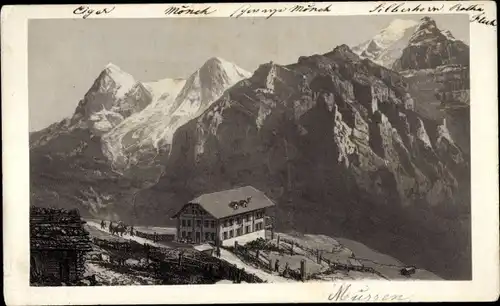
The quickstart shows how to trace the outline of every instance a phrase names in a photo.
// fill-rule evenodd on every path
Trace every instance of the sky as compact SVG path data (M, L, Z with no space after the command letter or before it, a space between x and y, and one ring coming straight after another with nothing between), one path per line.
M208 59L215 56L223 58L252 73L261 64L272 61L279 64L289 64L297 62L299 56L325 53L342 44L354 46L370 39L394 19L407 19L418 20L425 15L370 15L366 16L343 16L248 18L187 18L127 19L47 19L30 20L28 26L28 74L30 131L36 131L72 115L78 103L107 64L112 63L134 76L136 80L145 82L168 78L186 78L200 67ZM439 29L449 29L455 37L469 44L469 23L467 15L433 15Z

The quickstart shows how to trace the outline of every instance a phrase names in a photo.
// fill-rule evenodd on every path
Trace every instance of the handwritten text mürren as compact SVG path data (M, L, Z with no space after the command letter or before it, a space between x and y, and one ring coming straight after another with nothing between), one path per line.
M358 290L355 290L351 284L342 284L337 288L336 284L333 288L337 289L334 293L329 294L328 299L329 301L344 302L408 302L410 301L409 297L401 294L395 294L372 292L370 290L366 285Z

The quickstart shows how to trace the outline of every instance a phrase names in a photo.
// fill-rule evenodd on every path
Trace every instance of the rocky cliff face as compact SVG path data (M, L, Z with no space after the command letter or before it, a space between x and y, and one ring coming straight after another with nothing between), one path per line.
M145 88L143 84L137 81L130 75L122 70L114 64L108 64L96 80L79 104L72 119L73 122L82 121L88 123L91 130L95 135L101 135L108 132L126 118L137 112L142 110L152 102L152 94Z
M393 68L401 73L409 85L409 91L415 99L417 111L424 116L431 119L446 123L453 138L464 153L468 156L470 149L470 108L469 47L461 41L454 38L450 31L437 29L435 21L428 17L424 17L421 21L400 58L394 62Z
M461 41L454 38L449 31L442 31L438 29L434 20L428 17L424 17L410 39L408 46L404 49L400 58L394 62L393 69L397 71L409 70L411 69L416 70L434 68L442 65L457 64L463 65L464 64L468 65L469 59L469 48Z
M445 126L420 116L414 110L414 101L407 91L407 85L398 73L361 59L343 44L327 54L300 58L296 64L281 66L272 63L261 65L250 78L240 82L227 91L200 116L178 129L174 136L171 154L164 174L157 185L141 195L141 205L147 210L168 213L176 207L167 203L180 203L197 194L248 184L262 190L278 203L279 227L349 236L396 255L405 262L417 264L446 276L468 276L467 256L459 252L468 247L467 223L461 219L469 210L468 201L463 197L460 179L467 173L468 165ZM415 254L414 245L422 246L426 253ZM435 257L448 259L436 262Z
M44 207L71 208L78 208L84 216L92 215L110 218L117 218L121 211L118 203L131 205L126 197L141 187L140 182L124 177L119 173L115 172L102 152L101 145L101 136L118 125L126 118L144 109L152 100L151 94L142 84L113 64L109 64L100 74L79 104L73 116L54 124L43 130L30 134L30 180L31 204Z

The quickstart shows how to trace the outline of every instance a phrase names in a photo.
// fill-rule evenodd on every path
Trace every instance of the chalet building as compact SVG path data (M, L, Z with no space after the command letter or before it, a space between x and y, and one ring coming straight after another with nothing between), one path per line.
M177 240L195 243L213 242L215 243L256 232L265 231L267 210L275 205L264 193L250 186L201 195L183 206L173 217L177 219Z
M73 284L81 280L85 271L84 262L84 257L85 253L91 250L90 239L86 231L83 227L84 221L82 221L77 210L69 210L35 207L31 207L30 214L30 281L31 285L45 286L67 284Z

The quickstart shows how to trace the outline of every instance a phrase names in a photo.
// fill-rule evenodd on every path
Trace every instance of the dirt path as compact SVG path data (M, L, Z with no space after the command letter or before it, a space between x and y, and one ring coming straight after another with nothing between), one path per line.
M113 235L113 237L118 237L126 239L135 241L141 244L142 244L146 243L156 247L166 248L170 248L171 247L162 244L156 243L150 240L143 238L135 236L131 236L129 235L131 234L127 233L122 236L119 236ZM107 233L108 235L112 235L108 230L108 226L103 229L101 229L100 224L96 222L92 221L87 221L87 224L102 232Z

